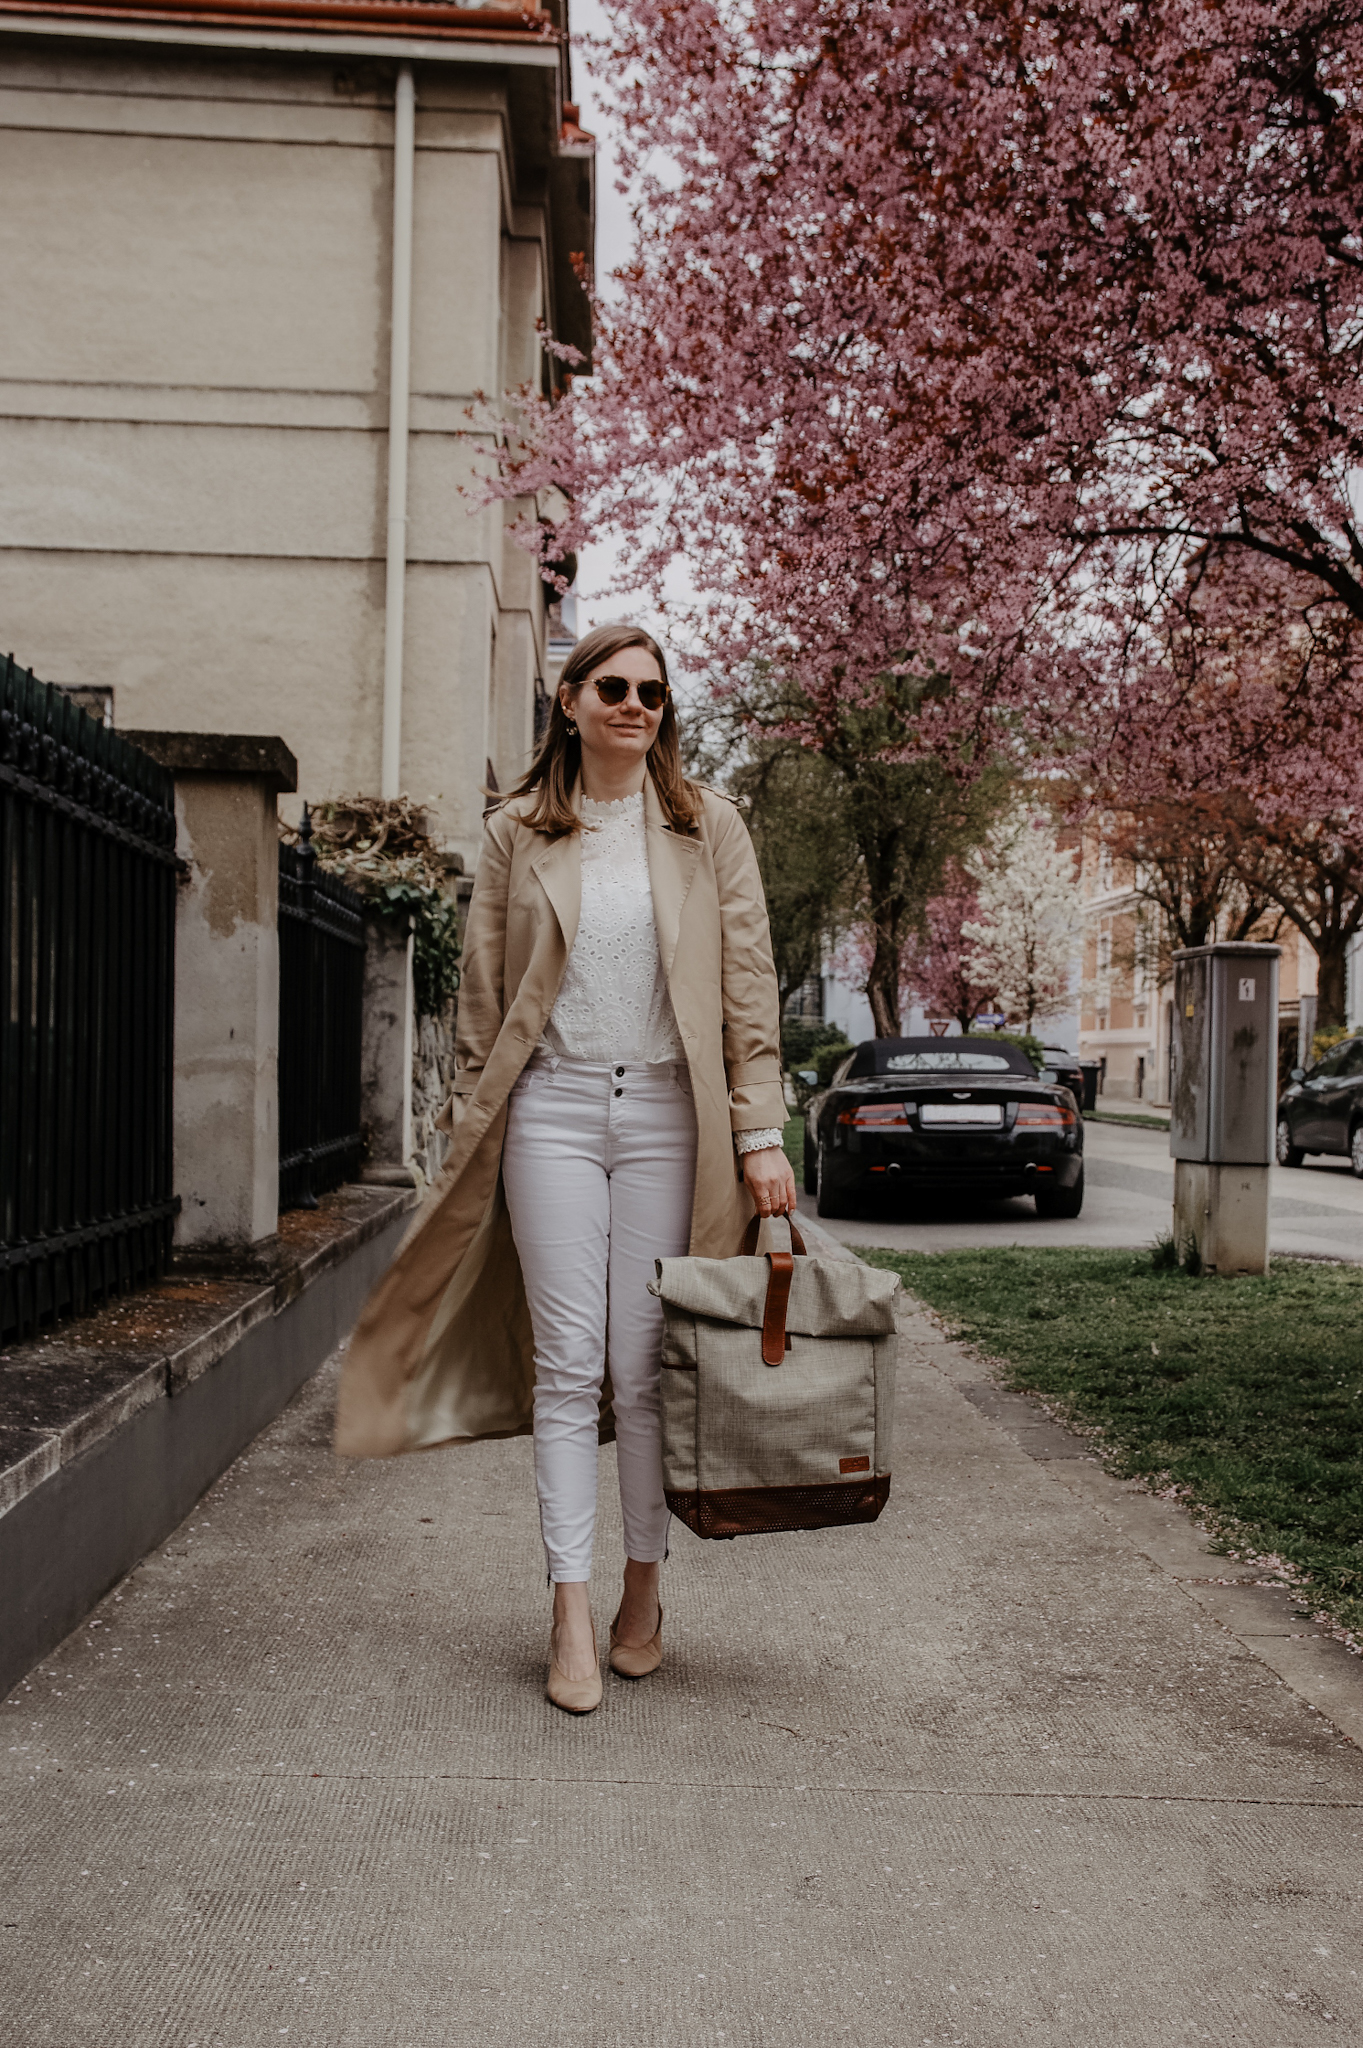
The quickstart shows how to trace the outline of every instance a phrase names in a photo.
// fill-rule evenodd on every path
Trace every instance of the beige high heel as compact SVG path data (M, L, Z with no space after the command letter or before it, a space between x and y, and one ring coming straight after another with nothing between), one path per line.
M618 1675L634 1680L641 1679L659 1668L662 1661L661 1640L663 1621L663 1610L659 1602L658 1625L652 1639L640 1646L627 1646L617 1643L617 1630L620 1617L619 1609L610 1627L609 1667Z
M555 1706L568 1713L584 1715L594 1711L599 1707L603 1696L603 1684L598 1657L595 1669L589 1678L578 1680L569 1679L559 1668L554 1658L553 1645L553 1631L551 1627L551 1658L546 1688L546 1696ZM594 1621L592 1625L594 1655L596 1651Z

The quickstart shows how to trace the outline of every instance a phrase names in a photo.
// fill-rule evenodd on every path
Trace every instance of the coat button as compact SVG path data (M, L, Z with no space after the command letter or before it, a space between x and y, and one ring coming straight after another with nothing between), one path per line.
M621 1097L623 1094L623 1090L617 1087L614 1091L615 1097Z
M622 1066L617 1066L615 1071L617 1077L623 1077L626 1069Z

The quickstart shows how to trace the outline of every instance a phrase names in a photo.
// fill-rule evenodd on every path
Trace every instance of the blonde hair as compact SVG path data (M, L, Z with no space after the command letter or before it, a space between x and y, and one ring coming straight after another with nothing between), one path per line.
M665 657L659 645L644 629L626 623L596 628L579 640L566 660L551 705L548 727L530 769L510 795L537 797L525 820L534 829L556 835L577 831L581 824L571 799L581 773L581 742L564 709L560 690L566 684L576 698L590 672L619 652L636 646L650 653L665 684L668 680ZM669 688L663 707L661 725L647 755L647 766L665 816L675 829L694 831L702 808L700 792L683 774L675 708Z

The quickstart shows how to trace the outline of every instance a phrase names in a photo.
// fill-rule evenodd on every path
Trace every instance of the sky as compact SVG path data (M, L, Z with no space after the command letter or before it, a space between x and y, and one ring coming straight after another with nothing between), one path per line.
M605 276L628 257L632 236L627 200L614 189L617 171L613 128L595 92L581 43L585 36L606 34L609 23L601 0L570 0L569 22L572 41L572 72L574 93L582 111L582 126L597 137L597 230L596 265L599 278Z

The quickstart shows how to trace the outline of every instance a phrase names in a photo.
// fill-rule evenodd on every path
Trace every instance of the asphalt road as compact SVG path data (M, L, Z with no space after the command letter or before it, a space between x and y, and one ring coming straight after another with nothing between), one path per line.
M846 1243L900 1249L934 1250L995 1244L1143 1247L1170 1228L1174 1170L1165 1132L1089 1122L1085 1130L1086 1190L1083 1213L1073 1221L1039 1219L1030 1198L988 1203L934 1201L870 1208L862 1218L824 1221L824 1228ZM1344 1159L1310 1159L1301 1169L1272 1169L1271 1245L1273 1252L1363 1261L1363 1183L1354 1179ZM801 1196L801 1209L814 1215L813 1197Z

